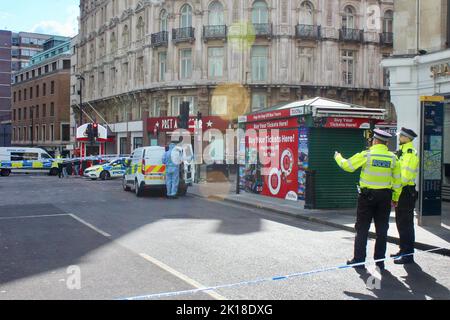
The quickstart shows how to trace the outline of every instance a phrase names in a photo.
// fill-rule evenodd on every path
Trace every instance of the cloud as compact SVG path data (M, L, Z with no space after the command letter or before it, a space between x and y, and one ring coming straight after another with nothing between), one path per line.
M66 8L65 21L47 20L41 21L34 25L31 32L71 37L75 36L78 32L78 25L79 7L75 6L70 6Z

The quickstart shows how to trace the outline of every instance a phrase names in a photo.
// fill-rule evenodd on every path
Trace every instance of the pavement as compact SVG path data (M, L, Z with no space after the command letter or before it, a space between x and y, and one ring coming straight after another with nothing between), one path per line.
M356 209L318 210L313 210L303 209L303 202L295 202L249 193L242 191L239 195L235 193L236 189L235 181L229 182L205 183L196 184L188 191L193 195L207 198L215 200L224 201L248 207L253 207L272 211L276 213L288 215L313 222L334 227L353 232L355 233ZM441 227L428 227L418 226L417 216L415 220L416 244L416 248L423 250L442 248L439 252L450 256L450 203L444 201L443 208L442 224ZM399 244L399 236L395 221L395 212L391 212L390 225L388 234L390 243ZM375 238L376 236L374 223L370 230L371 237Z
M164 299L293 300L304 300L445 299L450 299L450 257L419 251L416 256L417 264L405 267L394 265L391 260L386 261L388 271L379 276L368 259L368 271L360 272L350 269L325 268L341 266L352 256L354 233L339 228L278 214L273 211L195 196L190 196L169 201L156 192L139 199L131 192L122 191L121 180L93 181L79 178L59 179L54 177L13 175L0 178L0 300L26 299L31 300L51 299L86 300L97 299L106 300L145 296L151 299L162 299L156 294L240 283L239 286L222 287L213 291L164 296ZM369 258L373 253L374 241L370 240L368 246ZM396 245L388 244L388 254L397 251ZM255 279L268 279L268 281L252 283ZM298 275L285 279L279 275Z

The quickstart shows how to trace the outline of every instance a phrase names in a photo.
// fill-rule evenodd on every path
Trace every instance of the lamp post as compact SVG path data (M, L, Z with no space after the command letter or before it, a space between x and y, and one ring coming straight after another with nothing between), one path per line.
M31 108L30 106L31 114L31 133L30 131L31 135L31 147L35 146L34 145L34 106L32 106Z

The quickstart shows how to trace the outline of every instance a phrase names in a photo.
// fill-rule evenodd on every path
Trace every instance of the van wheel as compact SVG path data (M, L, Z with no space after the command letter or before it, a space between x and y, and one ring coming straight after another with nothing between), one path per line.
M57 176L59 173L59 169L55 168L52 168L50 171L49 175L52 176Z
M140 186L139 185L137 179L135 182L135 193L137 197L142 197L143 193L143 188Z
M107 171L103 171L102 173L101 171L100 178L101 180L106 181L104 180L109 180L110 178L110 173Z
M6 170L1 170L1 176L6 177L8 177L10 175L11 171L12 170L4 169Z
M126 182L126 178L124 177L122 181L122 186L124 191L128 192L132 190L129 188L131 187L127 186Z

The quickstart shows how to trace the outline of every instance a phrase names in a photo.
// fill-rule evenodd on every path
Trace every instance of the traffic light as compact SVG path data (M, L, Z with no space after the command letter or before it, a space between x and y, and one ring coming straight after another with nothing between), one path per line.
M180 124L179 128L188 130L189 128L189 123L190 107L190 103L188 102L182 102L180 108Z
M92 126L92 130L93 138L96 139L99 137L98 127L98 123L93 123Z

